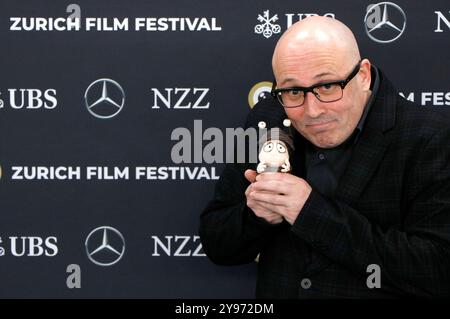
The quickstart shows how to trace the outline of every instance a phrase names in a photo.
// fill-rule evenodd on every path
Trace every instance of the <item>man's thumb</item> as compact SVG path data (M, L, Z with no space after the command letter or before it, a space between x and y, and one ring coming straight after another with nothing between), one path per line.
M244 174L246 179L251 183L255 182L257 174L257 172L255 170L247 169Z

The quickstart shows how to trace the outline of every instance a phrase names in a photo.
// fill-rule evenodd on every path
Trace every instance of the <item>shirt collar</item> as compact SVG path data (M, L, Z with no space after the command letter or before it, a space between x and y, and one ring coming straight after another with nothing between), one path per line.
M378 69L374 66L372 66L371 69L371 83L370 88L372 92L364 108L364 110L360 120L359 121L356 127L354 134L355 135L354 142L355 143L357 142L366 122L366 121L368 114L374 103L378 92L380 82Z

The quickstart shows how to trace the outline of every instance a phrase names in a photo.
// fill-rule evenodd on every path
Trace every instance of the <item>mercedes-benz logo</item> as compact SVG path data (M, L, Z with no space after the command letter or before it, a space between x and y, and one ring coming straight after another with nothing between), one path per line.
M84 97L87 110L94 116L101 119L108 119L117 115L123 108L125 100L125 93L122 87L114 80L103 78L104 79L99 79L90 84L85 93Z
M369 7L364 19L365 29L368 36L377 43L389 43L398 39L404 32L406 28L406 16L401 7L394 3L390 2L380 2Z
M93 230L87 237L85 243L86 252L89 259L95 264L101 266L111 266L117 263L123 256L125 252L125 240L121 233L115 228L107 226L102 226Z

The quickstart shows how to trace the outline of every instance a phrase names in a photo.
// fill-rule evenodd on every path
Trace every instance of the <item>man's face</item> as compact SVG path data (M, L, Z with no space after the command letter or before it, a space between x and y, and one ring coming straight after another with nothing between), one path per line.
M303 106L292 108L284 108L295 129L307 139L315 145L322 148L331 148L340 145L351 135L360 120L368 95L367 81L361 81L361 71L345 86L342 99L329 103L320 102L312 93L307 93ZM339 62L337 58L330 55L320 56L310 59L294 56L285 56L278 61L275 73L278 88L292 87L296 86L307 87L319 83L346 79L358 61L347 63ZM370 65L366 59L361 65L362 69L370 69Z

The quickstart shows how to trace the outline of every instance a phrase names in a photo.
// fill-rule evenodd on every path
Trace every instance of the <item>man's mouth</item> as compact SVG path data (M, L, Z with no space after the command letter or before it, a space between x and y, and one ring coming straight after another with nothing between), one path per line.
M314 130L321 130L329 128L334 122L334 120L324 120L326 121L315 122L309 123L305 125L308 128L310 128Z

